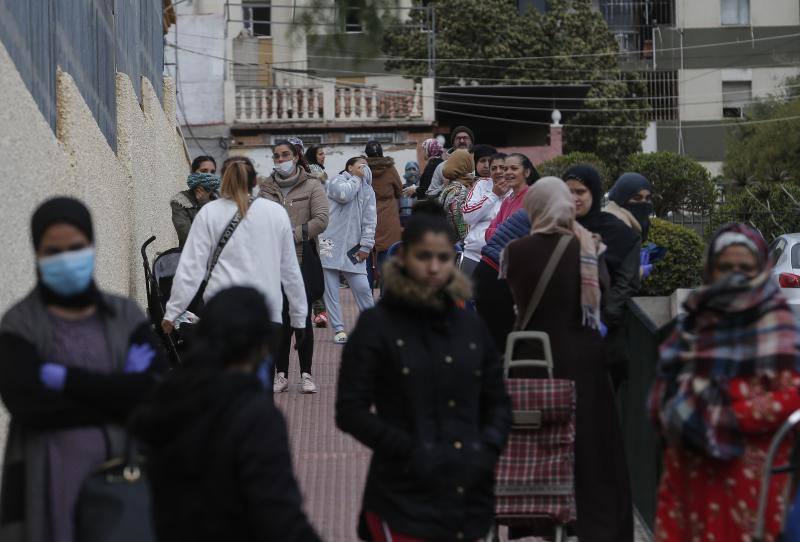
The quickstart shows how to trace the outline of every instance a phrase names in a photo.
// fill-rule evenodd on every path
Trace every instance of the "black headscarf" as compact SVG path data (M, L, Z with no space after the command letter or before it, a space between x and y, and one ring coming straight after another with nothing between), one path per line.
M601 236L604 243L607 247L605 258L610 271L614 270L619 267L630 252L639 241L638 234L616 217L608 213L602 212L603 189L600 175L594 167L587 165L579 165L571 168L564 174L564 181L577 180L586 186L592 194L592 205L590 211L582 217L577 218L578 222L588 230Z
M653 206L652 202L631 203L628 201L642 190L647 190L653 192L652 184L642 175L638 173L626 173L620 176L609 192L609 199L621 207L629 211L636 219L642 228L642 240L647 239L650 225L650 217L653 212Z
M483 144L474 145L472 150L474 161L476 168L480 159L488 156L492 156L497 154L497 150L493 147L489 145Z
M66 223L73 226L82 232L93 245L94 235L91 215L87 207L79 200L68 197L58 197L46 201L38 207L32 216L31 223L31 232L34 249L38 250L44 235L48 228L54 225ZM38 287L45 304L68 308L80 308L87 307L93 304L102 304L101 296L93 279L86 291L72 296L64 296L52 291L38 279Z

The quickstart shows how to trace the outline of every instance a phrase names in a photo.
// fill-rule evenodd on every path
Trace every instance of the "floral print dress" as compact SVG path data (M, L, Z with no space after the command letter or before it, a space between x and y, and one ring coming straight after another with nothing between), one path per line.
M774 379L769 389L762 379L738 377L730 381L729 392L735 414L745 441L744 455L729 461L723 461L671 446L666 450L663 463L664 469L659 489L656 525L656 540L674 542L749 542L756 523L759 493L767 451L773 435L790 414L800 408L800 376L794 371L784 370ZM772 477L766 518L767 542L774 542L780 530L786 506L784 490L789 480L788 474ZM776 465L787 464L793 439L787 437L780 448L775 461Z

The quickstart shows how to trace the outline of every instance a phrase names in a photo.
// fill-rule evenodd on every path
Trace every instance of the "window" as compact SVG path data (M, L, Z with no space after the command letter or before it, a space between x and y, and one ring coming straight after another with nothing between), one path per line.
M363 31L361 20L361 10L357 7L347 7L345 13L345 32L352 33L357 33Z
M245 28L252 36L259 37L271 37L271 7L269 2L250 2L244 2L242 6L243 14L243 23Z
M721 0L721 21L722 25L750 25L750 9L749 0Z
M345 134L345 142L355 144L364 144L372 140L382 143L394 143L394 133L369 133L351 134Z
M739 118L743 117L744 110L751 101L752 91L752 83L749 81L722 81L723 105L723 117L728 118Z
M776 263L780 260L786 248L787 242L783 239L779 238L774 241L770 247L770 256L773 262Z

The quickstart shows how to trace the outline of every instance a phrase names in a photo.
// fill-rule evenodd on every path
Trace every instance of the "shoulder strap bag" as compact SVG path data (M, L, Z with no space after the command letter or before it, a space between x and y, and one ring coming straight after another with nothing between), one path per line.
M82 482L75 513L75 540L83 542L156 542L152 517L151 495L148 481L144 473L142 460L132 437L127 434L123 453L108 460ZM112 455L107 448L108 456Z
M308 223L302 225L302 250L301 273L303 277L307 297L309 303L321 298L324 294L324 280L321 262L314 240L310 239L308 233Z
M243 219L238 209L223 232L209 261L205 275L200 285L187 310L193 313L197 314L203 305L203 297L212 273L220 257L222 251ZM250 205L255 198L250 197Z
M519 315L515 324L515 330L519 331L525 329L532 318L538 306L559 262L562 258L565 251L568 245L573 238L571 235L563 235L559 240L547 264L533 293L524 315Z

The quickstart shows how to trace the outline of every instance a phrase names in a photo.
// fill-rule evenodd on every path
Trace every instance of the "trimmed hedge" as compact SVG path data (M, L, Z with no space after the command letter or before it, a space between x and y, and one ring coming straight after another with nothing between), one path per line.
M643 282L639 295L648 296L670 296L676 289L695 287L701 285L705 245L700 237L694 230L657 218L652 218L648 241L667 248L668 252L663 260L655 264L652 274Z
M571 167L578 165L586 164L591 165L597 169L601 176L605 189L608 190L615 180L611 178L611 174L609 168L601 158L593 153L577 152L571 152L546 161L536 167L541 177L552 176L562 178L565 172Z

